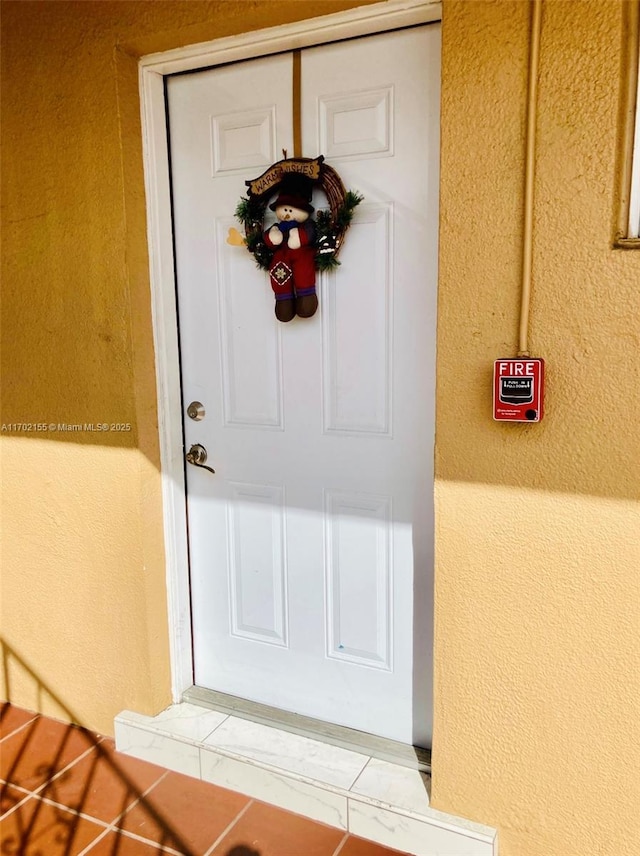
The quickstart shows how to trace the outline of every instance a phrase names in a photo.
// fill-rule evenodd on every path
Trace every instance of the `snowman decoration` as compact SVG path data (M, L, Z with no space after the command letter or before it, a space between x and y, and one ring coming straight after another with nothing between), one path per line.
M313 316L318 306L316 291L316 226L310 216L314 211L311 201L313 186L310 180L301 175L289 174L281 184L277 198L269 207L276 214L277 222L264 232L264 243L274 252L269 266L270 282L275 295L275 315L280 322L288 322L297 315L305 318Z

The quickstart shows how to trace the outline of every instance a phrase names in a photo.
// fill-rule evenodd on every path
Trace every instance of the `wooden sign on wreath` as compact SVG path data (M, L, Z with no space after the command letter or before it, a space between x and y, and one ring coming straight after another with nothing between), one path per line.
M363 198L360 194L346 190L337 172L320 157L314 158L286 158L273 164L257 178L246 182L248 197L240 199L235 214L245 230L244 242L260 268L268 270L276 301L275 314L279 321L291 321L295 316L310 317L315 313L318 304L315 287L315 272L330 270L341 264L337 258L356 208ZM318 210L315 221L309 218L314 211L311 203L314 186L320 187L327 197L329 210ZM275 212L277 220L268 230L264 230L264 218L269 201L277 192L277 199L268 207Z

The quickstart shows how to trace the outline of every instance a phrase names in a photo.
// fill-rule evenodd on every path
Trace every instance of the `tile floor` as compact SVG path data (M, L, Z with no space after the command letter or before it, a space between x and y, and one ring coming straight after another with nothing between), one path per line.
M398 852L217 786L117 753L113 740L4 703L0 707L0 853L21 856L157 856L161 853L185 856L399 856Z

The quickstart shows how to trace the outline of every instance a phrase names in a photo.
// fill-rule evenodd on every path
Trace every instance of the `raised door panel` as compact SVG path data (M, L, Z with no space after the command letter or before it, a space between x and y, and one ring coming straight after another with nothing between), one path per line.
M356 211L341 258L341 265L336 272L327 276L323 296L323 381L324 431L334 433L391 435L392 431L392 397L393 351L391 342L393 297L392 236L393 208L391 204L381 205L363 203Z
M393 132L394 126L393 115L394 89L392 85L378 89L344 93L333 97L327 96L318 98L319 118L320 150L324 153L328 160L338 158L352 158L393 156Z

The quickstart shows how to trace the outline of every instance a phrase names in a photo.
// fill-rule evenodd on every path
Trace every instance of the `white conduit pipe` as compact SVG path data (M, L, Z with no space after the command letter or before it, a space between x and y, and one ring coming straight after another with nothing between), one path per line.
M538 73L542 16L542 0L532 0L532 16L530 46L526 138L523 248L522 260L521 302L519 333L519 347L518 356L529 356L528 345L529 318L531 298L531 284L534 190Z

